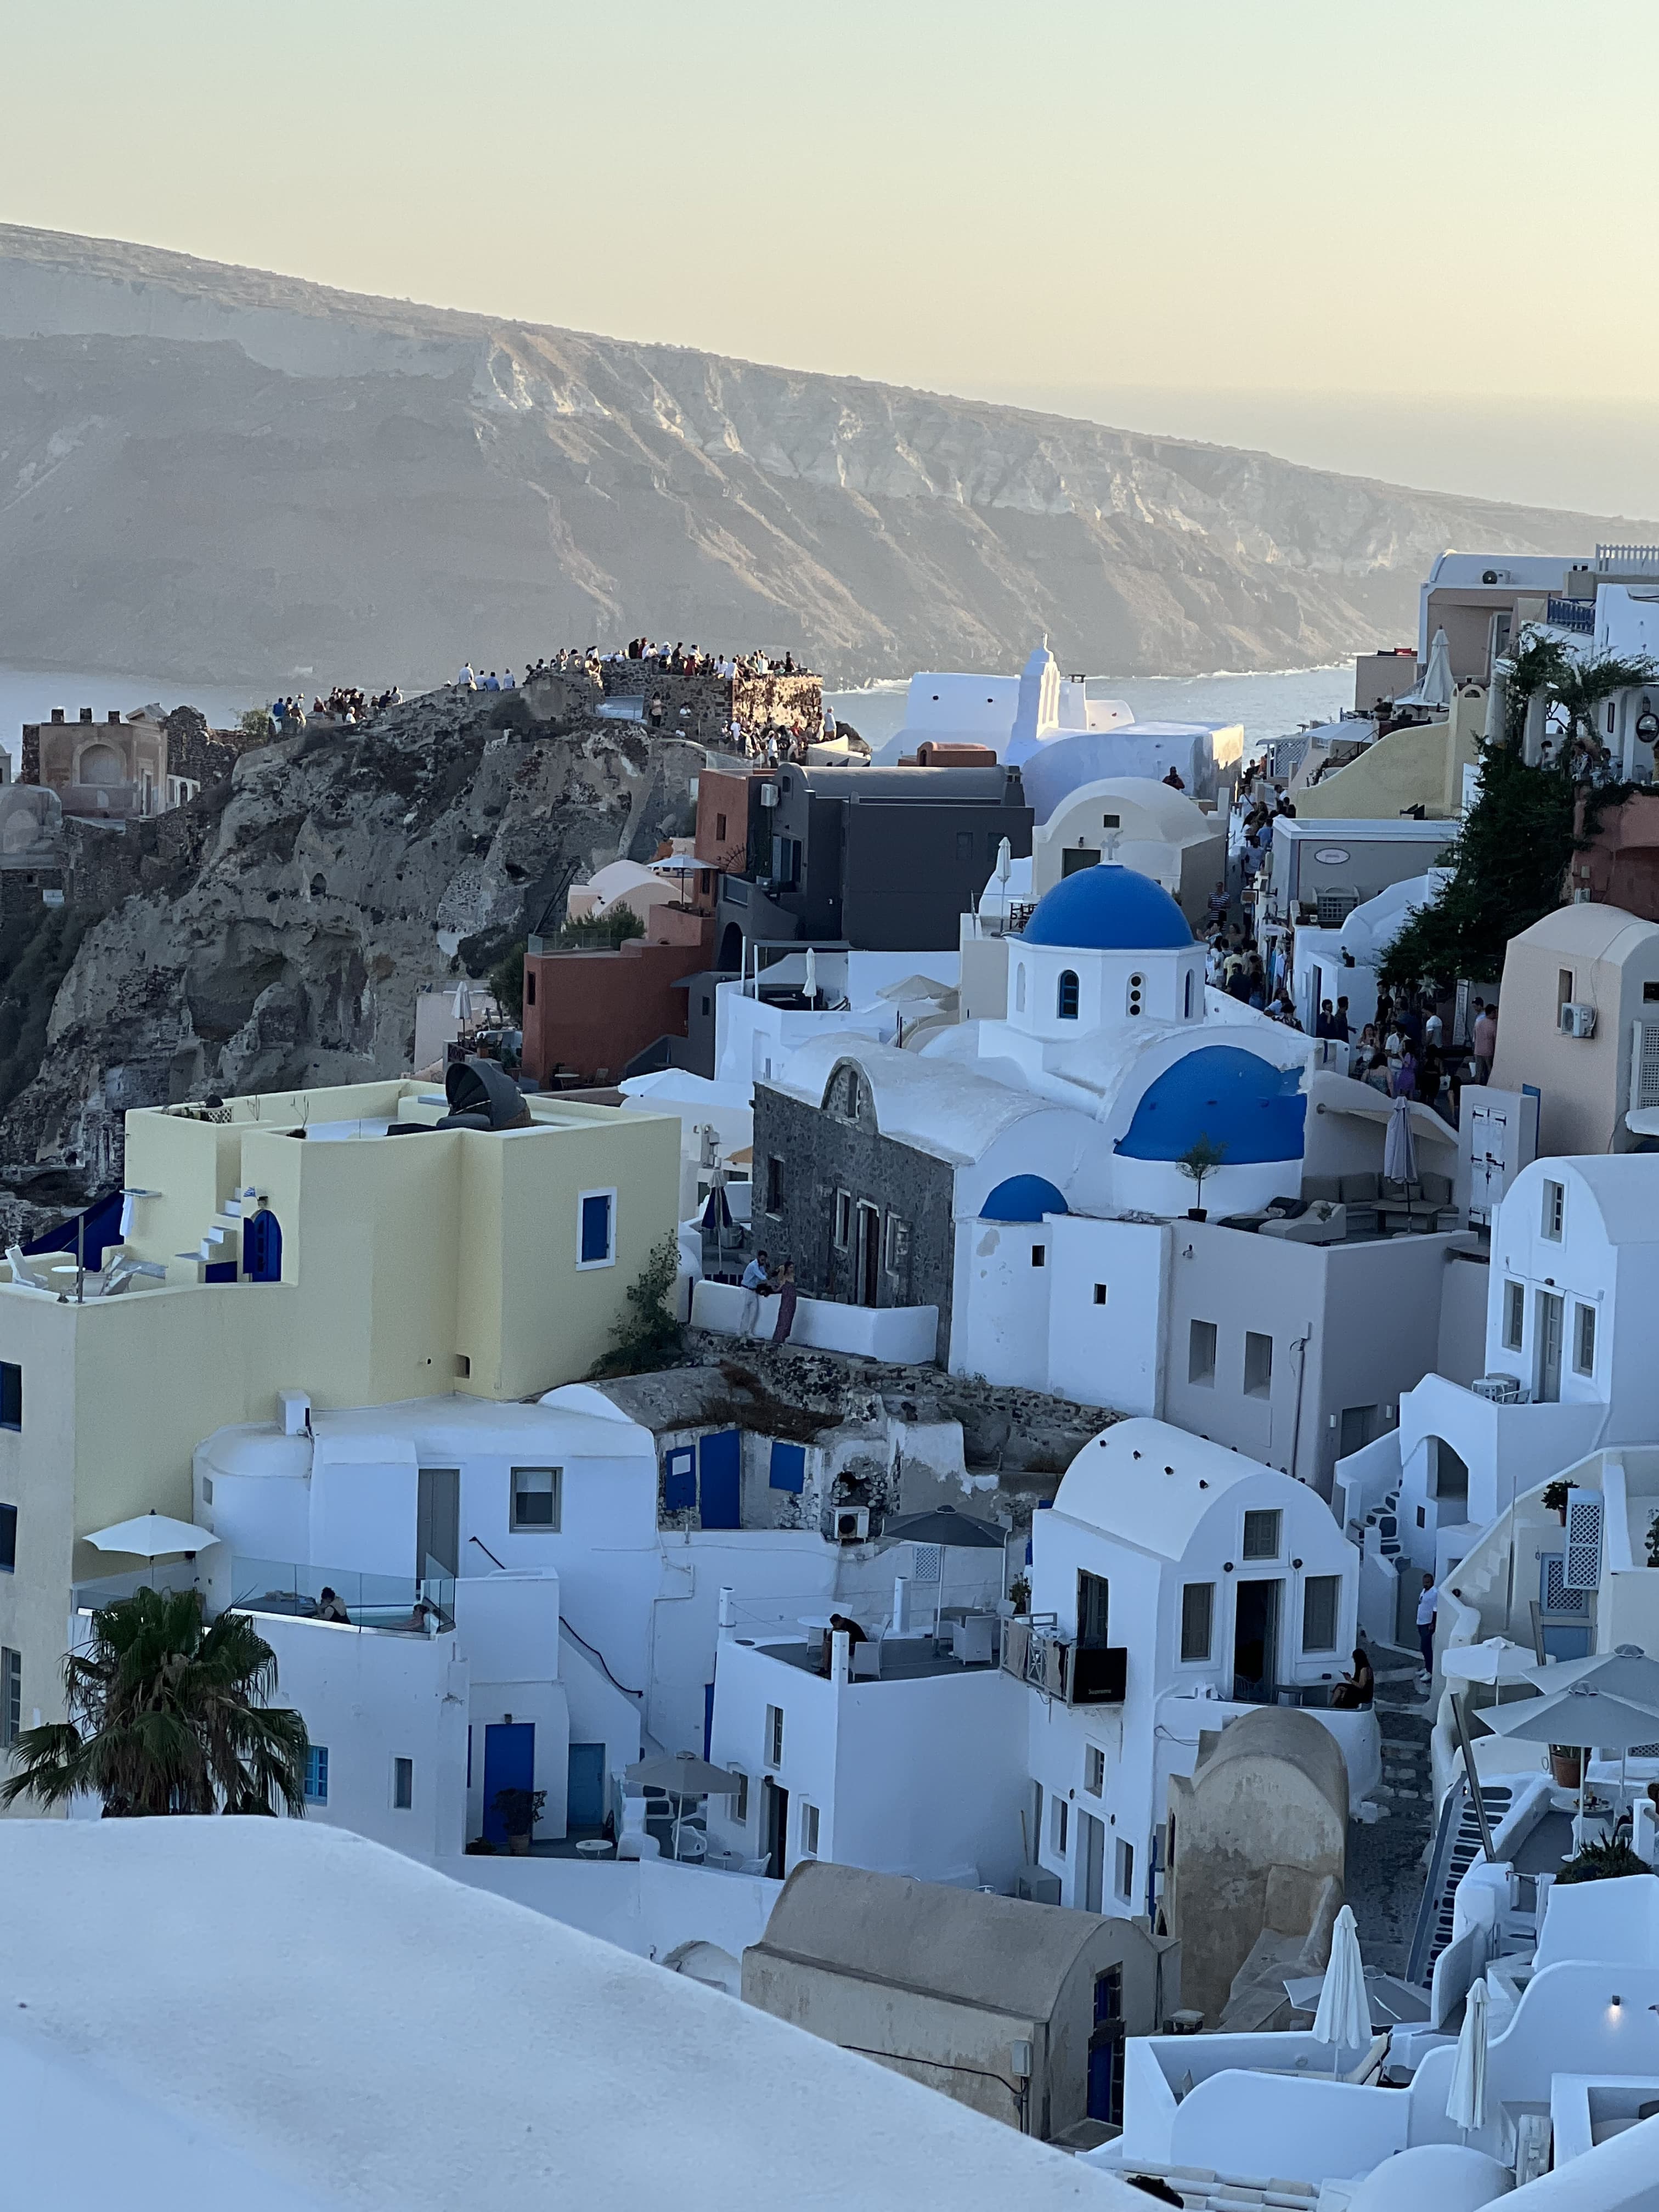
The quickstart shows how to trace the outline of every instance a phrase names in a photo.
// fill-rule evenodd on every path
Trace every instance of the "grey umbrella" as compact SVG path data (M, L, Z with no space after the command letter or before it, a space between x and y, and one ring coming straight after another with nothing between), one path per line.
M711 1796L735 1796L742 1788L741 1778L687 1752L638 1761L625 1770L627 1781L665 1793L675 1800L672 1852L678 1862L685 1802Z
M1637 1705L1650 1705L1659 1711L1659 1662L1649 1657L1638 1644L1622 1644L1615 1650L1571 1661L1528 1666L1525 1676L1547 1696L1586 1683L1598 1691Z
M884 1522L879 1540L883 1546L899 1542L963 1548L1003 1548L1007 1533L998 1526L962 1513L949 1505L890 1517Z
M1486 1717L1492 1732L1518 1740L1570 1747L1586 1752L1618 1749L1622 1758L1632 1747L1659 1741L1659 1708L1613 1695L1588 1680L1578 1680L1563 1689L1526 1700ZM1576 1844L1582 1844L1585 1792L1589 1760L1587 1755L1580 1763L1580 1800ZM1607 1656L1614 1662L1626 1655L1617 1653ZM1633 1668L1637 1660L1629 1657L1626 1662Z

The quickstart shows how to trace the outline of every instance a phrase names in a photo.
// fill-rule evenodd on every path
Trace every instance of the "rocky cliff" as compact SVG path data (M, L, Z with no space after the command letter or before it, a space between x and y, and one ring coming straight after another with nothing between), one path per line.
M12 1230L119 1178L124 1111L182 1097L400 1074L410 1066L416 989L442 978L453 958L476 976L549 910L559 916L568 882L618 854L648 858L664 836L688 832L700 748L571 716L556 683L505 698L442 691L387 714L364 731L315 730L244 756L233 775L174 812L121 831L72 824L66 906L13 927L0 944L0 1212Z
M726 647L787 646L843 684L933 665L1013 668L1043 629L1068 665L1117 675L1308 665L1415 633L1416 586L1430 560L1449 544L1519 552L1585 548L1632 525L1403 490L1237 452L866 382L371 299L140 247L0 226L0 661L280 685L434 682L464 657L515 665L559 644L648 632Z

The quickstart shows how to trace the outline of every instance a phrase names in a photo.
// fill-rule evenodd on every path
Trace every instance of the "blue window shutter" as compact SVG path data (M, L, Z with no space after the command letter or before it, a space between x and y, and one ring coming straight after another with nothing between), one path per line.
M775 1439L771 1444L769 1487L799 1495L804 1490L805 1464L805 1447L799 1444L785 1443Z
M580 1244L580 1258L583 1262L600 1261L611 1257L611 1200L608 1194L586 1196L582 1201Z
M690 1446L671 1449L666 1457L664 1478L664 1510L676 1512L695 1509L697 1502L695 1451Z

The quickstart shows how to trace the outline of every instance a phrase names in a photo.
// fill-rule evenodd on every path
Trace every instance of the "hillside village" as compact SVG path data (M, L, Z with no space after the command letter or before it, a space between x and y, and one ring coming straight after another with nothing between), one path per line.
M899 736L875 745L830 712L814 671L650 641L562 649L404 699L270 702L240 727L72 704L21 733L26 780L0 787L6 1260L0 1282L0 1782L25 1905L74 1868L100 1901L70 1948L122 2016L140 1960L112 1917L123 1895L200 1896L205 1942L263 1971L236 1893L321 1899L318 1997L370 1976L428 2023L512 1947L615 2017L617 2062L727 2036L781 2099L816 2038L860 2159L884 2125L947 2176L979 2160L1035 2202L1362 2212L1512 2200L1548 2212L1648 2204L1659 2068L1659 1407L1647 1348L1659 1253L1659 549L1610 544L1436 559L1412 644L1358 657L1352 709L1261 746L1235 725L1141 720L1034 639L1020 674L918 671ZM242 1649L258 1726L210 1771L97 1750L125 1636ZM47 1952L21 1938L16 1966L59 2039L82 2033ZM544 2032L499 2052L493 2025L466 2056L516 2081ZM96 1820L100 1813L281 1812L276 1821ZM635 1955L604 1970L573 1929Z

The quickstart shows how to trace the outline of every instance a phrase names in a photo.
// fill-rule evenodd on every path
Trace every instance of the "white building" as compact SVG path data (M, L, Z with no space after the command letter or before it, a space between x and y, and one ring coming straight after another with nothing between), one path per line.
M1507 1512L1519 1495L1601 1445L1645 1443L1659 1433L1659 1389L1646 1349L1650 1314L1659 1280L1659 1165L1643 1154L1536 1159L1516 1176L1493 1215L1482 1382L1468 1389L1436 1372L1401 1398L1398 1426L1343 1462L1335 1473L1342 1517L1366 1551L1362 1618L1370 1632L1394 1641L1417 1586L1405 1571L1433 1572L1438 1581L1469 1548L1477 1533Z
M1030 1758L1039 1863L1060 1879L1063 1902L1126 1916L1155 1912L1169 1778L1194 1766L1200 1735L1260 1701L1305 1701L1335 1738L1346 1762L1351 1803L1363 1799L1381 1778L1380 1740L1373 1715L1329 1709L1330 1687L1348 1668L1355 1640L1358 1559L1326 1505L1302 1483L1161 1422L1130 1419L1103 1432L1071 1464L1052 1509L1035 1516L1029 1621L1016 1623L1008 1660L1030 1684Z

